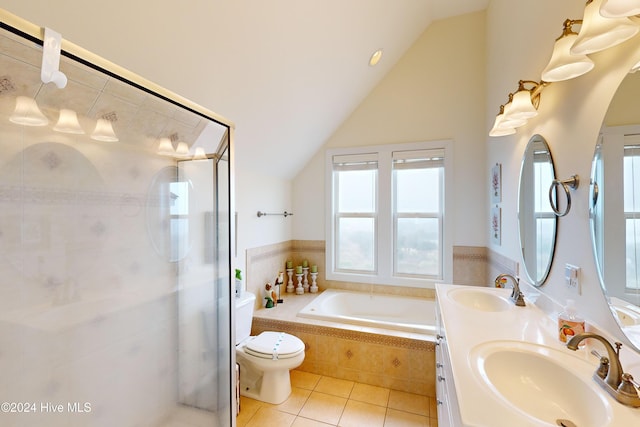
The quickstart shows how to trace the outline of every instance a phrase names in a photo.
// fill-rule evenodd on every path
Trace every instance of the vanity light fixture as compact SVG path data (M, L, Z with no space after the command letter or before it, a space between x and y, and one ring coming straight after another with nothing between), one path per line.
M373 67L374 66L378 64L381 59L383 53L383 49L377 49L370 57L369 62L369 66Z
M195 150L193 158L193 160L206 160L207 158L206 152L205 151L203 147L196 147Z
M169 156L173 156L175 153L171 140L169 138L163 137L164 138L160 138L160 140L157 152L161 155Z
M518 83L518 88L516 92L513 96L511 102L505 106L505 115L508 120L513 120L524 119L525 121L530 118L534 117L538 114L537 107L540 98L538 94L535 98L536 105L534 106L533 90L541 84L534 81L530 81L520 80ZM533 85L532 89L526 89L525 84Z
M504 107L505 106L501 105L499 114L496 116L493 127L489 132L489 136L496 137L510 135L516 133L515 127L509 127L505 124L502 123L504 118Z
M177 146L176 149L176 156L184 158L189 156L189 147L187 143L182 141L180 141Z
M112 121L107 118L103 117L98 119L94 130L90 137L95 140L99 141L108 142L115 142L119 141L119 140L113 129L112 125Z
M600 10L603 0L588 0L585 8L582 25L579 34L570 50L571 54L588 54L600 51L617 45L629 39L639 32L640 27L626 17L620 18L605 18L600 14Z
M628 17L636 15L640 15L640 3L636 0L604 0L600 8L600 13L603 17L610 18Z
M573 25L581 25L583 21L566 19L563 24L563 31L561 36L555 42L551 58L547 66L542 72L542 80L548 82L555 82L567 80L583 75L592 70L595 64L586 54L571 54L570 50L579 34L572 30Z
M59 118L57 123L52 129L59 132L74 134L83 134L84 132L79 123L77 115L75 111L68 109L61 109L59 113Z
M28 126L46 126L49 122L46 116L41 112L34 98L24 96L18 96L16 99L16 106L13 113L9 119L12 123Z

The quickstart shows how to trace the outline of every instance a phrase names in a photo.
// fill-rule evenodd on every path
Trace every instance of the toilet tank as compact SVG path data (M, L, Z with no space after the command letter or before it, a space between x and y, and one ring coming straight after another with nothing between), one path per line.
M235 318L236 322L236 331L235 344L238 344L250 336L251 331L252 319L255 303L255 295L250 292L243 292L239 298L235 298L236 310L236 314Z

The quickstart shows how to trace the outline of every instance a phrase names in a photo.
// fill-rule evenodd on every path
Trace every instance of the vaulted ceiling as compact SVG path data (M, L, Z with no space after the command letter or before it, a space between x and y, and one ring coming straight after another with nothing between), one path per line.
M115 0L98 8L91 2L76 0L30 3L23 0L0 0L1 7L38 25L51 27L73 42L213 110L236 124L235 138L238 167L248 168L291 180L389 71L433 21L485 9L490 0L213 0L196 2L198 9L190 9L188 4L158 1L151 9L148 1ZM385 52L375 68L368 65L370 55L380 47Z

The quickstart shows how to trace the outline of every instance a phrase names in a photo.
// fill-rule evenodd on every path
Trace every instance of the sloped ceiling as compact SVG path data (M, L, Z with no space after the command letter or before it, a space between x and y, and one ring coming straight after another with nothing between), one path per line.
M157 1L152 8L149 1L113 0L111 7L97 9L93 2L70 0L63 2L26 2L22 0L0 0L1 7L38 25L51 27L71 41L215 111L235 122L236 166L292 180L295 176L433 21L485 9L490 0L213 0L181 3ZM375 68L368 65L369 56L378 48L384 49L382 60Z

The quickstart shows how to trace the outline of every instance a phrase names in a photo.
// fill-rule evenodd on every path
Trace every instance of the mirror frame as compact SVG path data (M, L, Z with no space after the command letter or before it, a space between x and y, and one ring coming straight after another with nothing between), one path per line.
M551 209L549 212L553 219L553 233L551 237L551 243L545 269L538 277L533 277L531 269L527 268L527 264L525 256L525 236L524 238L526 224L523 218L523 203L524 199L523 178L527 164L528 154L533 156L533 153L529 153L532 148L534 143L543 143L548 153L548 162L551 169L551 180L555 179L555 166L549 145L544 137L539 134L534 134L529 140L522 156L521 166L519 180L517 212L520 250L524 272L527 278L532 285L539 287L544 284L549 275L554 258L557 234L557 229L558 219ZM548 192L544 192L544 197L546 201ZM539 262L535 258L534 262Z

